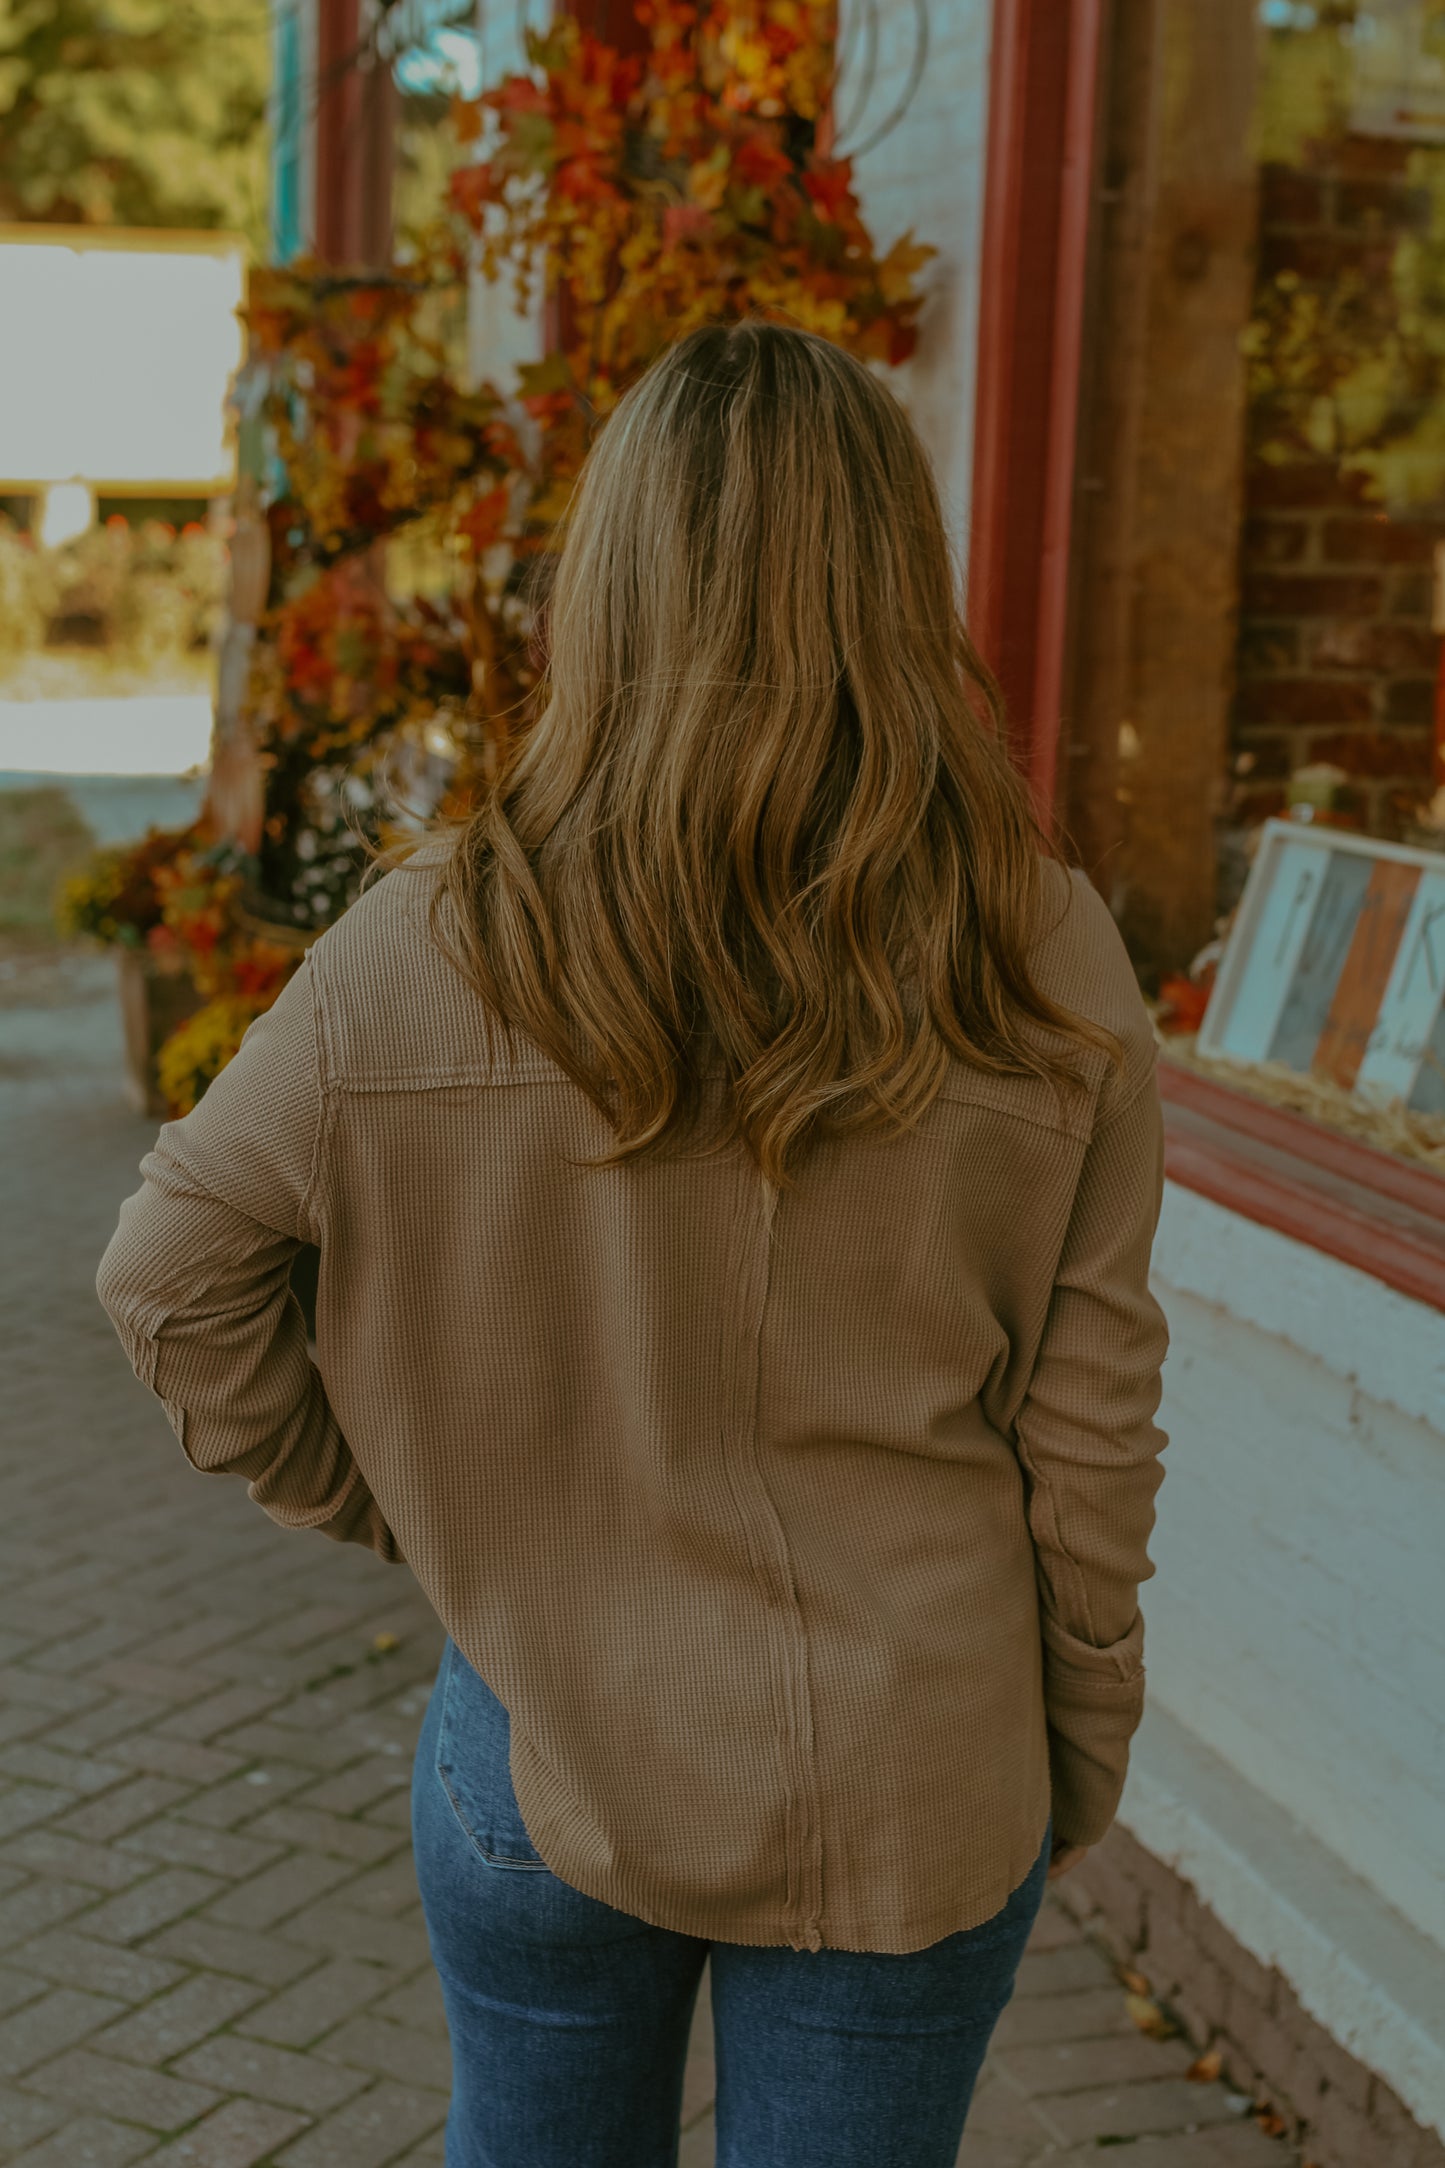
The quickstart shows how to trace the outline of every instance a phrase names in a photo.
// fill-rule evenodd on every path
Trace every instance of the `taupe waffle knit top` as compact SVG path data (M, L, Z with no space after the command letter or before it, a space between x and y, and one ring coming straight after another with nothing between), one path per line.
M511 1712L511 1774L526 1828L545 1863L571 1886L662 1927L730 1942L907 1953L989 1918L1028 1873L1051 1811L1060 1838L1092 1843L1112 1821L1144 1692L1138 1602L1164 1435L1154 1422L1168 1334L1147 1275L1162 1186L1162 1130L1152 1030L1115 923L1087 880L1048 861L1034 967L1043 988L1123 1036L1123 1073L1089 1050L1092 1101L960 1066L914 1131L823 1143L780 1199L742 1150L599 1170L572 1164L609 1147L612 1133L582 1092L520 1034L513 1055L426 927L433 871L402 869L379 880L324 936L190 1116L163 1126L99 1269L99 1295L196 1469L241 1476L271 1518L405 1559L455 1641ZM321 1246L315 1360L287 1277L298 1244Z

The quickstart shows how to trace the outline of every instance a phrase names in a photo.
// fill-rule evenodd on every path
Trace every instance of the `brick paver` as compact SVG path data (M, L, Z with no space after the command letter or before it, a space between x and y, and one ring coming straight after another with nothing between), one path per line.
M102 2168L145 2161L183 2168L441 2168L448 2048L408 1850L409 1759L442 1633L410 1575L352 1550L280 1534L248 1503L242 1486L198 1478L128 1368L92 1292L95 1264L153 1130L124 1106L112 981L106 963L79 958L50 973L12 972L0 990L0 1323L6 1375L0 1510L0 2161L12 2168ZM1059 1909L1047 1907L984 2076L959 2168L1074 2168L1119 2145L1133 2168L1291 2168L1292 2151L1265 2138L1224 2088L1186 2081L1189 2050L1136 2032L1108 1966ZM687 2074L681 2168L710 2168L713 2158L710 2016L704 1987Z

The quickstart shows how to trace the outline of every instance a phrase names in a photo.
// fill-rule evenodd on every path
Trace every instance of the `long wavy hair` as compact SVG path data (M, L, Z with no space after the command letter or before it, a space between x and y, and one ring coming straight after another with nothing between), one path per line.
M963 627L936 488L924 453L895 398L863 365L823 338L761 320L695 331L664 354L620 402L590 454L574 496L549 611L547 673L539 708L472 817L451 835L432 908L434 931L510 1036L515 1026L548 1053L605 1115L617 1141L593 1166L740 1138L768 1180L789 1189L812 1138L916 1123L945 1081L950 1062L1050 1079L1061 1093L1085 1084L1084 1044L1119 1058L1113 1034L1047 999L1031 978L1027 951L1039 932L1044 838L1004 747L998 690Z

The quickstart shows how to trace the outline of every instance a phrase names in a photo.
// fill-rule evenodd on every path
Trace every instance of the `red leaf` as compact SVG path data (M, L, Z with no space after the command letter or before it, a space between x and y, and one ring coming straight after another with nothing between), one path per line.
M504 522L510 507L510 490L505 486L499 486L476 499L466 512L459 517L456 524L458 533L466 537L474 553L480 555L499 539Z
M838 225L854 225L857 221L857 208L852 195L850 166L845 159L815 166L803 176L803 186L819 217Z
M792 162L776 143L760 131L745 136L738 146L732 162L734 176L747 186L772 188L791 177L793 171Z
M464 217L474 222L478 221L482 208L491 198L493 187L492 167L483 162L461 166L452 173L448 184L450 199L455 209Z
M670 205L663 218L663 238L665 246L672 247L685 240L704 238L712 229L712 218L708 211L695 204Z

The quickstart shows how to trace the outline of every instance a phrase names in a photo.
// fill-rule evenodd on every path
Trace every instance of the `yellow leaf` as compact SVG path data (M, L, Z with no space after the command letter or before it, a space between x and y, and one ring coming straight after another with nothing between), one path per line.
M1162 2040L1174 2037L1178 2031L1178 2027L1158 2002L1150 1998L1130 1993L1125 1996L1125 2006L1130 2019L1139 2030L1150 2037Z
M384 1631L376 1634L373 1640L373 1648L379 1653L389 1653L397 1649L400 1645L399 1637L395 1633Z
M937 248L915 242L911 230L895 242L878 264L878 282L885 301L893 305L910 297L917 273L938 253Z

